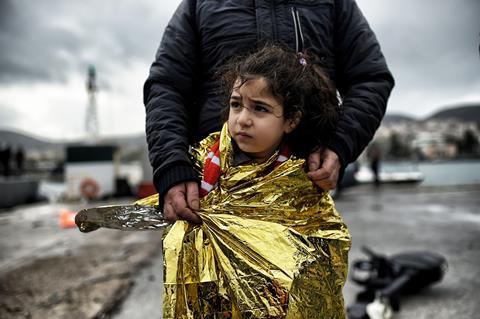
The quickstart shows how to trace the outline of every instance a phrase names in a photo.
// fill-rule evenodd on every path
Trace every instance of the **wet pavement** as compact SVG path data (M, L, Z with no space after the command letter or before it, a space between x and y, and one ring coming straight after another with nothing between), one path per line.
M79 232L76 228L66 229L59 228L59 216L62 209L75 211L86 206L96 206L103 203L77 204L64 203L50 204L38 204L20 207L13 210L1 210L0 215L0 318L98 318L109 317L130 293L137 275L152 262L153 257L161 251L161 232L126 232L104 229L86 234Z
M465 319L478 318L480 311L479 299L477 292L480 287L480 186L448 187L387 187L376 190L372 187L365 186L351 191L337 201L337 205L351 231L353 244L350 255L350 261L363 256L360 250L360 246L367 246L387 255L410 250L424 250L439 253L447 258L449 268L443 281L419 294L401 299L401 310L394 318L414 318L418 319L437 318L460 318ZM351 303L359 289L350 280L344 290L347 304Z
M76 210L84 206L77 204L38 204L0 212L0 318L161 318L161 288L162 266L159 231L127 232L103 229L85 235L74 229L59 229L58 224L58 214L61 207ZM443 254L449 262L449 270L442 282L413 296L402 298L401 310L394 318L404 319L409 318L476 318L480 310L477 292L480 286L480 186L440 187L385 186L378 189L367 185L348 189L336 200L337 205L351 231L353 242L350 261L363 256L359 248L366 245L378 252L389 255L407 250L427 250ZM347 305L352 302L359 288L349 281L344 290Z

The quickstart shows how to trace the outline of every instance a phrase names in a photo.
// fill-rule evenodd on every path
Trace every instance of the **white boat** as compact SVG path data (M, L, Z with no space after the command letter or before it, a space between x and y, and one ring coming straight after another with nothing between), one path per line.
M407 167L400 170L381 170L379 174L379 179L381 183L418 183L422 182L425 178L424 174L418 170L413 167ZM374 175L372 171L369 167L365 166L361 166L359 170L355 173L355 178L358 183L374 183Z

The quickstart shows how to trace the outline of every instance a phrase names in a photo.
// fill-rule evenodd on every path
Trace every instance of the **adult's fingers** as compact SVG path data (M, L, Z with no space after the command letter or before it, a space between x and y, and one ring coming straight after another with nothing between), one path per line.
M331 174L324 178L319 179L315 179L311 178L312 181L319 187L323 190L330 190L335 188L336 186L336 179L335 174ZM310 177L310 173L306 174Z
M327 148L322 155L323 160L320 168L319 169L308 173L309 178L318 186L324 190L329 190L335 188L337 184L338 180L339 172L341 167L337 154Z
M320 148L319 150L312 152L309 156L307 161L308 165L308 168L310 172L318 170L320 168L321 160L321 155L322 153Z
M172 205L169 203L165 202L164 204L163 215L165 220L170 223L175 223L178 218L176 214L174 212Z
M199 209L199 190L198 183L194 181L191 181L186 183L186 194L187 202L189 206L190 209L194 210L194 211Z
M188 221L197 224L202 222L198 215L193 212L188 206L186 197L187 191L187 187L185 182L180 184L176 185L169 189L164 198L164 218L168 221L172 223L179 219Z
M183 184L179 184L170 188L167 192L164 198L164 217L168 222L173 223L181 217L177 213L177 209L182 206L181 201L181 197L184 192L184 188L185 188ZM186 204L182 205L186 207Z
M330 177L331 173L325 166L322 166L322 167L314 171L308 172L307 174L309 178L313 181L320 181L326 179L327 179ZM322 164L325 165L325 162Z
M173 207L175 213L179 219L187 221L192 223L197 224L201 223L200 217L196 214L188 207L186 199L186 188L185 184L181 184L183 185L183 189L178 191L173 194L171 203Z

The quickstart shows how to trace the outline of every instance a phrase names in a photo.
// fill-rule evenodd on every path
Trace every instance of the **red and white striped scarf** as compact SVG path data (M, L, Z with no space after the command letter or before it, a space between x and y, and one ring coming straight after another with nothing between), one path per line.
M221 172L220 161L220 148L219 150L220 141L219 140L214 143L207 155L204 165L203 180L202 178L200 189L200 197L206 196L207 194L218 186L218 180L220 176ZM291 153L289 148L286 144L282 143L279 154L278 158L276 159L274 167L276 167L287 160L290 157Z

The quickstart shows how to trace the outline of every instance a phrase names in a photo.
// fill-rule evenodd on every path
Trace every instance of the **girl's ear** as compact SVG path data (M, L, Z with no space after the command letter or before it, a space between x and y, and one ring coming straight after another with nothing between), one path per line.
M290 133L297 127L301 120L302 116L302 112L298 111L297 111L292 118L288 119L286 124L285 133Z

